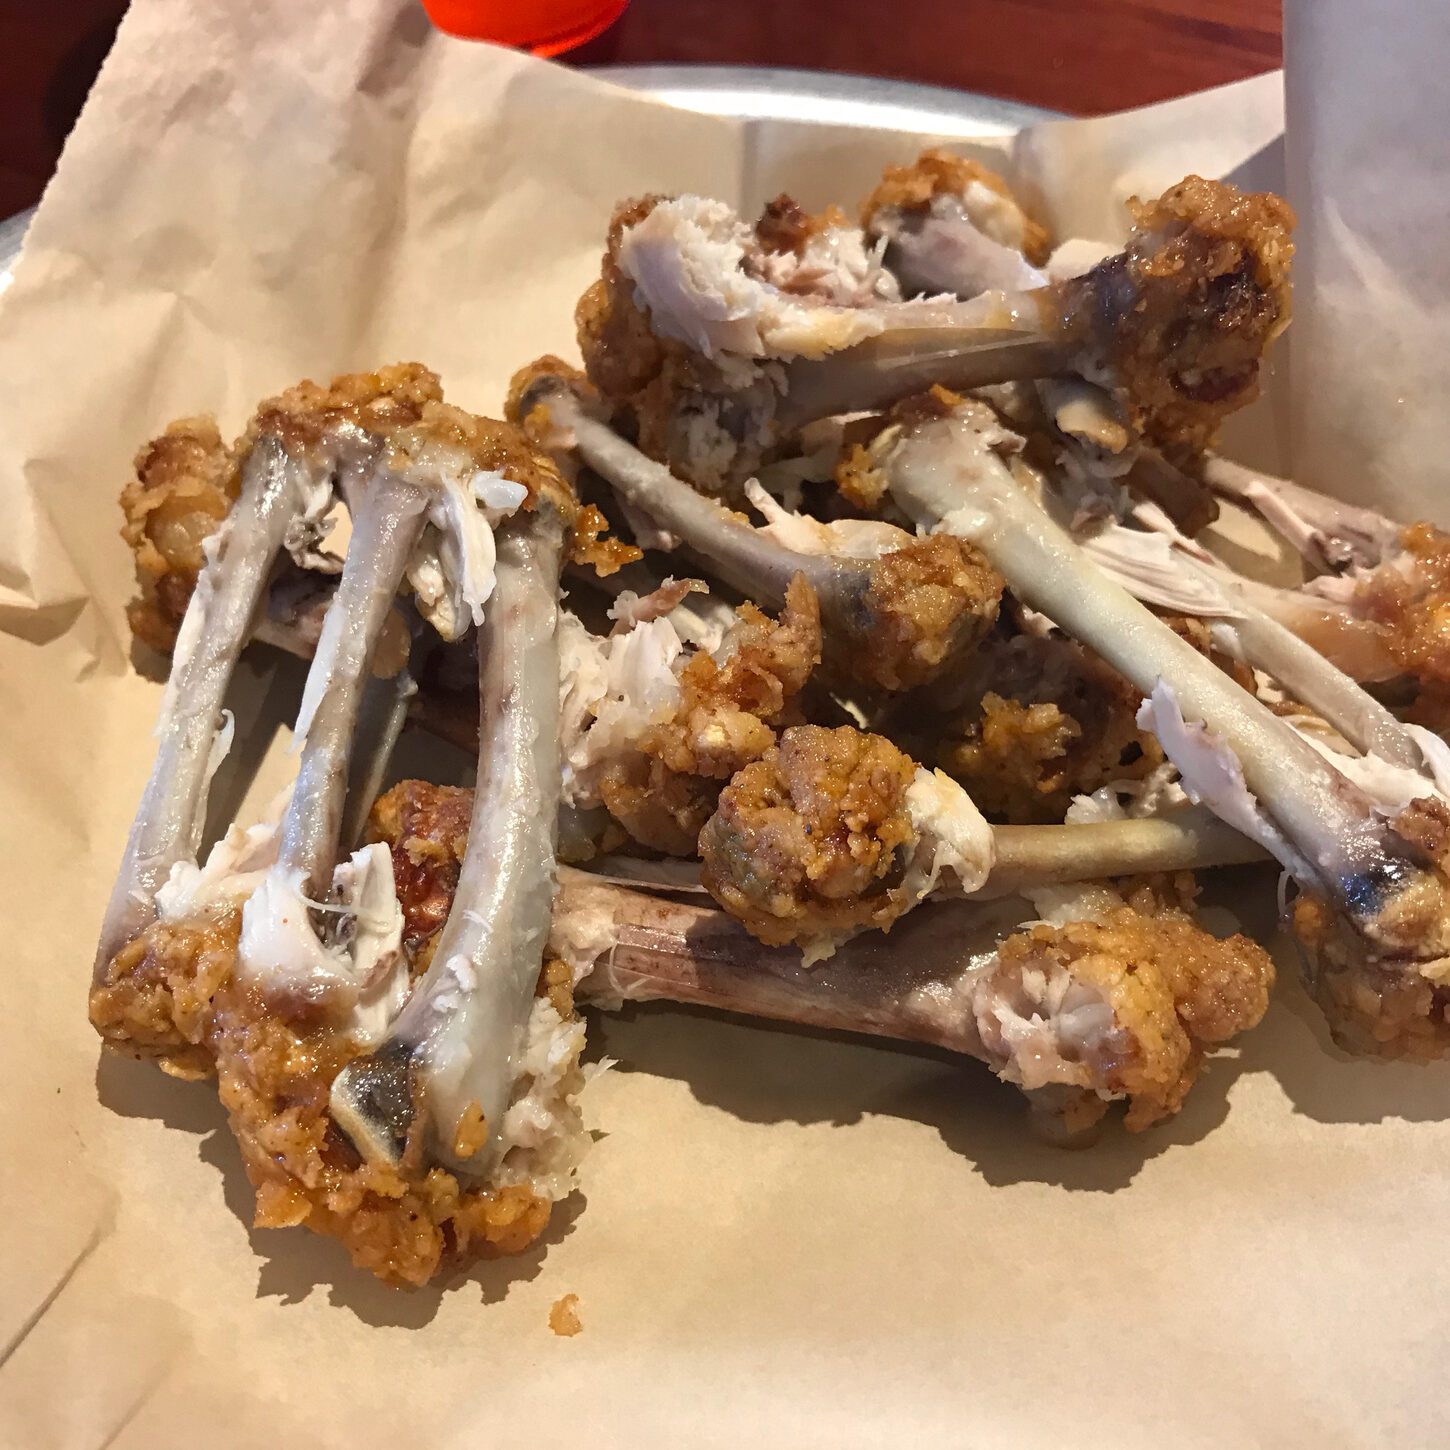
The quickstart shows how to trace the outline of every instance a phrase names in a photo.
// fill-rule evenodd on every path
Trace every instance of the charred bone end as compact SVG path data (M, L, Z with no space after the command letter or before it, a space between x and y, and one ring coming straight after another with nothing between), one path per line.
M1293 901L1286 918L1297 947L1307 984L1321 1009L1336 1045L1355 1055L1428 1061L1450 1056L1450 960L1420 961L1389 955L1377 955L1354 922L1322 896L1308 892Z
M389 1040L374 1053L353 1060L337 1075L330 1090L330 1110L333 1119L366 1162L384 1163L396 1169L402 1166L418 1118L414 1094L414 1051L408 1043Z
M1307 981L1322 1008L1336 1042L1348 1051L1375 1056L1426 1060L1450 1055L1450 884L1441 868L1450 814L1439 801L1424 799L1412 802L1392 824L1404 854L1389 855L1342 885L1340 903L1309 891L1293 901L1285 915L1299 950Z

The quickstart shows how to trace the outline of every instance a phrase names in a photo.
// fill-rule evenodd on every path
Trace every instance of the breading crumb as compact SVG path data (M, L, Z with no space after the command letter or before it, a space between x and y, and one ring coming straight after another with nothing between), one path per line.
M455 1127L453 1142L453 1152L457 1158L469 1158L477 1153L486 1145L488 1137L488 1124L486 1116L477 1100L470 1100Z
M571 1337L581 1332L582 1324L577 1312L578 1296L574 1293L569 1293L563 1296L552 1305L549 1316L549 1326L555 1335L562 1337Z

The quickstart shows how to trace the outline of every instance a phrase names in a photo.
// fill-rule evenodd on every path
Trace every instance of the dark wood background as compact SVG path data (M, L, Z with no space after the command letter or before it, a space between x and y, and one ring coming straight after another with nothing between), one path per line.
M1017 99L1072 113L1090 114L1142 104L1270 70L1280 63L1280 0L636 0L613 29L565 59L582 64L697 63L793 66L923 81ZM115 31L124 6L114 0L0 0L0 218L36 201Z

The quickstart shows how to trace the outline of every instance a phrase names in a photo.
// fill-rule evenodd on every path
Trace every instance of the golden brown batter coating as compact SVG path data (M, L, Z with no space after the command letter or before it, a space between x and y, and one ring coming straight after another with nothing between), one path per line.
M236 448L238 456L261 433L273 433L294 446L304 446L338 423L351 423L373 434L386 435L419 422L429 404L442 402L442 389L437 375L419 363L403 363L386 366L376 371L337 375L325 386L307 379L260 404Z
M802 255L813 239L835 229L850 227L849 219L839 207L833 205L816 214L807 213L785 192L766 203L754 228L757 239L766 251Z
M611 216L599 280L592 284L580 298L575 314L577 336L587 375L599 392L613 403L622 404L646 387L660 372L666 352L676 346L657 338L650 329L648 316L634 303L633 286L617 265L616 256L623 233L646 217L664 197L656 194L623 202Z
M1039 266L1046 261L1051 249L1045 228L1029 216L1002 176L977 161L939 149L926 149L911 165L887 167L881 180L863 204L861 210L862 225L868 228L878 211L891 207L906 212L926 209L937 195L962 196L974 181L1008 201L1022 214L1023 235L1021 249L1030 263Z
M428 969L436 939L451 906L467 844L474 791L410 780L397 784L375 802L367 822L367 841L387 843L392 855L394 881L404 920L403 945L415 977Z
M702 493L724 498L737 507L743 502L742 479L728 463L715 468L689 439L689 412L681 410L681 399L727 392L716 365L676 340L655 335L647 312L636 303L633 282L618 268L616 253L623 233L645 217L664 198L658 195L627 201L615 210L609 227L600 278L585 291L575 309L577 339L588 380L615 413L615 421L647 456L667 464Z
M482 1190L465 1188L450 1172L405 1164L404 1172L361 1162L330 1121L327 1096L335 1075L357 1054L353 1043L334 1034L303 1031L250 1003L241 993L223 993L214 1008L212 1042L216 1055L219 1090L256 1193L257 1227L303 1226L341 1240L355 1264L398 1286L423 1284L448 1261L521 1252L547 1227L551 1204L521 1185Z
M967 724L963 739L942 746L940 765L963 784L989 818L1022 823L1061 821L1074 795L1089 793L1105 782L1103 775L1118 772L1126 750L1137 741L1125 728L1123 711L1109 708L1098 713L1102 728L1095 738L1085 732L1081 723L1055 702L1026 703L990 692L982 697L978 719ZM1134 768L1144 774L1154 763L1143 753L1121 774L1130 779Z
M963 710L939 750L938 764L961 782L987 817L1024 824L1061 821L1075 794L1088 794L1111 781L1140 779L1162 762L1162 753L1153 737L1137 729L1136 716L1142 698L1132 685L1091 651L1062 636L1015 634L991 638L975 655Z
M1366 962L1364 945L1324 897L1307 893L1295 900L1290 913L1290 929L1310 964L1309 981L1335 1041L1351 1053L1425 1061L1442 1058L1450 1051L1450 985L1433 982L1419 973L1393 965L1379 966Z
M134 464L136 477L126 484L119 499L125 520L121 533L134 555L138 594L127 606L127 619L136 638L151 648L167 653L171 649L204 558L201 545L227 514L240 486L231 451L223 444L212 418L196 417L176 421L138 452Z
M1062 287L1067 332L1104 359L1138 430L1157 442L1203 448L1211 442L1225 416L1256 398L1261 354L1289 320L1293 214L1287 203L1270 193L1246 194L1229 184L1190 175L1153 202L1131 201L1135 229L1125 251Z
M1307 960L1309 981L1337 1043L1355 1053L1426 1060L1450 1056L1450 984L1431 944L1442 939L1450 881L1450 806L1429 795L1410 802L1390 824L1413 860L1416 855L1426 869L1403 881L1387 879L1365 885L1380 895L1371 945L1343 912L1321 896L1308 891L1296 899L1290 913L1290 928Z
M256 1227L305 1226L343 1241L356 1264L392 1284L422 1284L447 1261L480 1254L519 1253L544 1230L551 1205L524 1187L467 1189L446 1171L405 1164L404 1173L364 1163L330 1121L327 1096L334 1077L359 1051L352 1039L257 998L234 979L240 911L189 922L155 923L115 956L91 994L90 1017L110 1049L155 1058L166 1071L190 1079L214 1074L256 1196ZM395 870L402 861L408 943L415 973L423 968L457 882L455 795L432 788L424 798L400 788L380 801L373 832L396 830Z
M1143 698L1130 682L1083 645L1055 633L1046 637L1003 633L987 641L973 659L962 711L941 746L937 763L960 781L987 816L1020 824L1061 822L1075 795L1089 794L1108 783L1141 780L1164 761L1155 737L1139 729L1135 719ZM1252 670L1214 649L1207 622L1197 618L1167 614L1165 623L1244 687L1253 690Z
M551 388L558 380L583 401L597 404L601 395L584 372L553 354L544 354L517 369L511 377L506 395L504 417L522 430L536 446L547 449L555 446L548 404L536 400L534 393L535 385L541 382Z
M351 1038L311 1019L306 1004L265 1002L234 979L241 912L230 910L190 921L154 923L116 954L90 995L90 1017L109 1049L154 1059L172 1075L194 1079L214 1074L256 1196L256 1227L305 1226L343 1241L355 1263L393 1284L423 1284L447 1262L473 1256L521 1252L544 1230L551 1204L523 1186L471 1189L440 1168L424 1171L415 1154L400 1171L364 1163L329 1118L328 1095L334 1076L359 1053ZM407 781L377 801L369 822L369 838L388 843L405 924L404 947L414 979L425 971L453 899L465 846L473 792ZM545 968L539 986L562 1015L573 1015L570 981Z
M207 1039L212 1004L234 970L240 924L239 914L233 913L220 919L189 922L154 922L117 952L91 990L89 1018L108 1048L128 1056L151 1059L171 1076L191 1080L211 1076L215 1059Z
M737 773L719 797L718 807L699 837L703 883L717 901L759 939L774 946L861 928L887 928L912 902L892 890L902 875L901 849L917 837L904 801L917 767L887 739L845 726L833 730L805 724L785 731L779 745Z
M1031 970L1068 972L1075 985L1096 993L1112 1012L1115 1026L1109 1031L1083 1031L1079 1045L1092 1088L1130 1099L1125 1123L1134 1132L1177 1112L1199 1069L1205 1046L1221 1042L1257 1024L1267 1009L1274 968L1264 949L1241 935L1218 941L1178 910L1163 909L1150 914L1125 905L1096 920L1077 921L1061 926L1037 924L1003 941L993 977L1005 992ZM1072 1047L1070 1037L1060 1042L1060 1049Z
M600 578L612 575L627 564L640 560L644 556L641 549L608 534L610 525L604 514L592 503L577 509L566 545L566 554L570 562L589 566Z
M426 460L433 449L440 447L466 455L480 471L498 472L527 489L529 497L521 507L531 510L541 497L548 499L572 526L578 506L576 498L551 457L532 445L525 434L513 424L482 417L442 402L427 402L417 421L388 435L401 469L412 459Z
M369 373L339 375L326 387L307 380L262 404L233 449L226 448L211 417L180 419L140 450L135 461L136 477L123 488L120 501L125 520L121 534L134 553L139 594L126 611L134 636L153 649L169 653L203 562L202 542L218 528L240 491L238 464L260 431L274 431L302 445L313 440L327 421L351 420L382 432L419 421L426 404L442 398L436 375L417 364L400 364Z
M390 440L392 448L422 459L437 447L460 450L482 470L500 472L529 490L526 510L541 496L548 497L570 522L569 557L605 575L640 556L638 550L606 535L607 522L595 508L581 509L552 459L516 425L479 417L444 403L437 375L418 364L404 363L367 373L338 375L326 387L307 380L262 403L233 449L224 446L212 418L179 419L137 453L135 479L126 484L119 500L126 520L121 533L134 554L139 594L126 609L134 636L153 649L169 653L204 561L203 544L225 518L239 492L239 464L261 433L277 434L292 448L304 450L319 443L328 429L347 422Z
M950 535L938 534L915 539L904 547L881 556L870 568L870 585L864 597L862 626L852 643L851 674L856 679L892 693L912 688L935 678L947 660L962 658L986 637L996 622L1004 581L974 545Z
M1395 560L1368 573L1356 591L1356 605L1367 617L1386 627L1386 645L1397 663L1415 680L1419 692L1411 711L1417 721L1442 730L1450 726L1450 534L1421 521L1406 528L1401 539L1409 567L1397 567Z
M681 670L682 699L674 716L643 734L638 754L606 768L600 782L600 797L608 810L638 842L668 854L694 856L699 831L714 810L721 783L774 745L776 729L789 722L795 701L821 657L820 615L816 595L800 575L791 582L779 620L773 622L751 603L740 606L732 653L722 664L701 650Z

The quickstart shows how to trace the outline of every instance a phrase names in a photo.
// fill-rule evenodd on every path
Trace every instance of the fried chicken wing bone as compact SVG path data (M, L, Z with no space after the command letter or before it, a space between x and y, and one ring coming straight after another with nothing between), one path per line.
M1114 1100L1128 1102L1127 1126L1136 1130L1178 1111L1207 1049L1256 1024L1265 1009L1273 970L1265 952L1238 936L1219 942L1192 922L1174 901L1139 886L1129 902L1104 886L1047 887L985 901L936 903L904 920L889 938L872 932L844 943L828 962L807 967L794 951L760 944L724 912L563 868L549 949L580 998L611 1009L629 1001L674 1001L778 1021L934 1045L978 1059L1024 1092L1045 1117L1079 1130L1097 1120ZM409 939L426 944L436 933L457 882L461 827L472 811L467 792L406 780L378 804L371 834L391 846L404 893Z
M445 406L438 397L399 396L409 369L300 387L260 411L240 450L238 502L208 547L181 627L161 724L163 741L105 926L90 1015L106 1043L188 1077L215 1073L256 1192L259 1225L303 1224L342 1239L358 1262L393 1282L422 1283L452 1254L518 1251L545 1226L551 1201L568 1194L585 1140L577 1107L583 1025L537 992L554 891L553 842L559 786L557 592L563 540L577 506L554 468L511 429ZM477 831L442 933L446 951L415 981L390 853L376 842L342 856L342 820L359 710L379 645L405 579L420 613L445 638L479 626L479 803L489 828ZM303 524L310 550L335 490L344 496L353 528L316 642L293 738L300 755L294 784L261 824L231 828L202 865L195 861L211 751L226 687L276 556ZM397 708L379 737L384 755L396 733ZM387 1099L367 1092L387 1064Z
M1291 915L1318 993L1342 1039L1360 1048L1436 1056L1450 1046L1441 977L1450 947L1450 886L1445 873L1447 807L1430 773L1415 777L1411 798L1385 802L1211 663L1097 567L1022 488L994 446L1001 440L995 419L976 404L901 432L885 464L892 497L921 528L956 533L980 549L1019 599L1089 646L1137 686L1147 700L1140 718L1181 773L1187 791L1272 852L1305 893Z
M1190 176L1153 203L1137 205L1128 248L1083 274L1022 291L986 292L968 301L939 297L842 305L833 294L773 284L757 235L722 204L693 196L649 199L623 207L612 224L601 279L580 303L580 342L590 379L638 432L641 447L708 493L735 492L794 431L813 419L883 407L935 384L965 390L1014 380L1077 373L1113 390L1135 430L1154 441L1201 445L1214 435L1224 415L1255 396L1261 354L1288 319L1289 211L1277 197L1243 195L1227 184Z
M983 902L942 902L915 914L889 937L869 933L844 945L828 963L806 968L793 953L756 944L721 912L569 879L561 895L560 923L567 930L572 911L611 916L611 945L579 985L585 1001L677 1001L789 1023L929 1044L979 1060L1004 1081L1021 1088L1050 1131L1074 1134L1092 1126L1114 1101L1127 1103L1126 1127L1138 1131L1179 1111L1209 1049L1256 1025L1266 1010L1274 972L1266 951L1240 935L1220 941L1145 890L1130 904L1107 886L1061 888Z
M951 537L921 540L889 525L870 522L829 526L777 514L779 524L762 528L694 489L622 438L594 414L587 385L571 367L547 357L524 369L516 378L509 411L553 446L574 452L624 499L678 538L717 575L752 598L779 605L792 578L805 577L816 593L831 661L844 673L876 689L902 690L928 681L978 644L996 617L1002 581L976 550ZM769 508L768 496L753 490L752 497Z
M467 908L450 915L431 965L378 1048L345 1067L330 1089L333 1116L369 1159L399 1165L424 1123L433 1155L454 1169L476 1174L492 1166L501 1154L507 1114L548 1113L549 1105L509 1105L529 1044L530 1014L549 927L555 871L553 836L559 799L557 590L564 530L557 511L549 507L502 535L498 552L499 601L486 617L480 639L480 719L493 727L481 752L471 837L478 845L464 860L458 898ZM478 1120L471 1138L465 1131L470 1116Z
M807 965L832 955L839 945L868 928L885 932L931 897L990 897L1074 882L1149 873L1173 873L1264 858L1262 848L1199 809L1189 808L1161 818L1041 827L991 827L962 788L941 772L919 767L887 739L846 726L831 729L807 724L786 729L777 745L735 775L700 834L701 882L722 906L766 944L800 946Z

